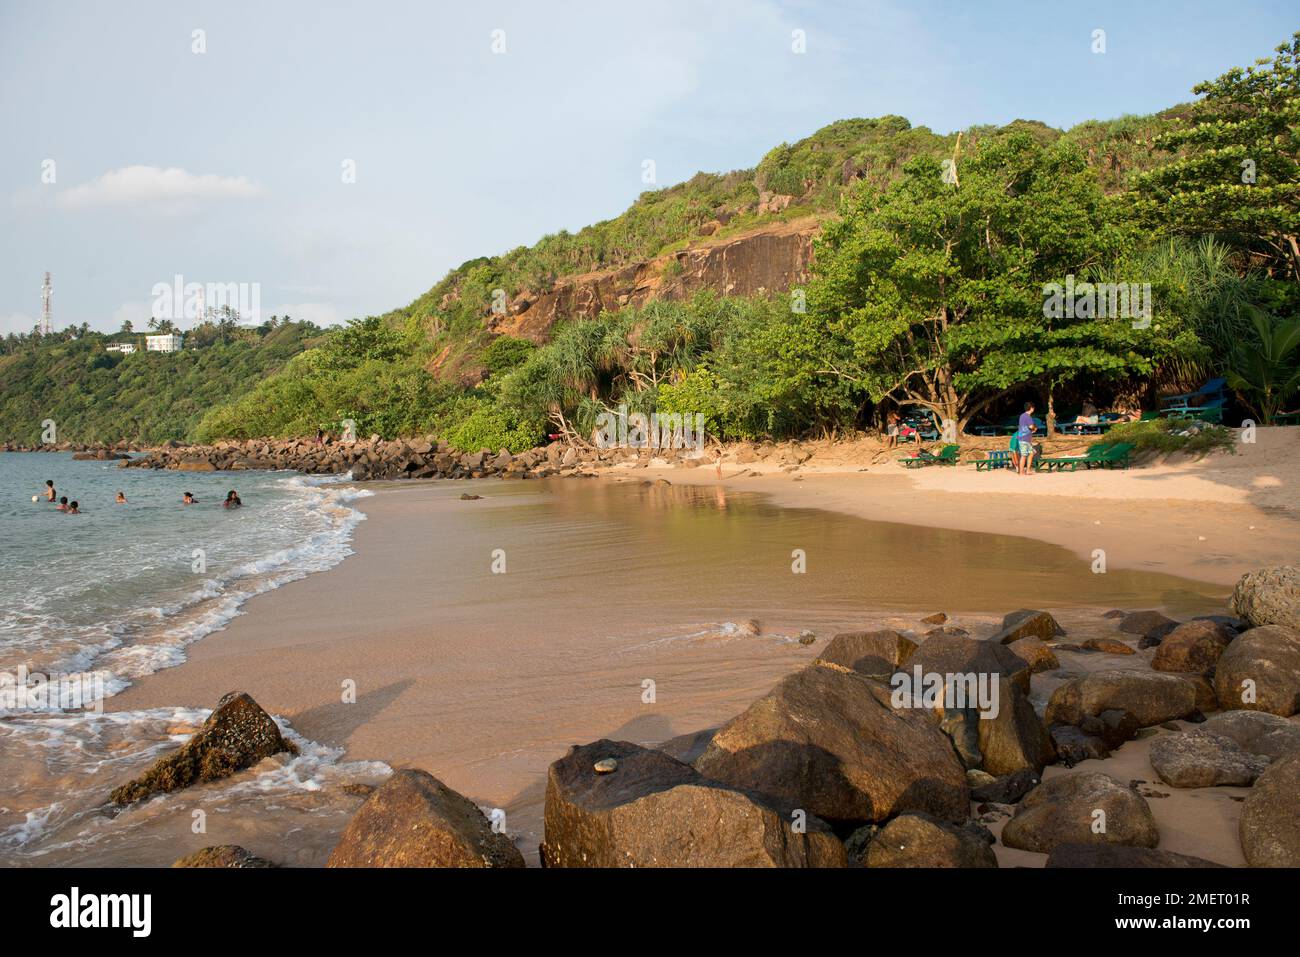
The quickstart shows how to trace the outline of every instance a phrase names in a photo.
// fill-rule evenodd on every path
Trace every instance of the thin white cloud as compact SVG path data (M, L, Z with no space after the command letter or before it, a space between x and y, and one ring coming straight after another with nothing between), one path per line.
M135 165L112 170L89 182L73 187L58 194L56 201L63 208L126 205L173 205L208 199L230 199L255 197L264 190L245 176L224 176L213 174L195 174L179 167L163 168L152 166Z

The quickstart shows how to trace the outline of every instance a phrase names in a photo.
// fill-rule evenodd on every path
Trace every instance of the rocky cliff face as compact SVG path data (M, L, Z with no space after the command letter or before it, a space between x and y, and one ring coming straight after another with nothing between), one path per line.
M521 291L507 305L506 313L489 317L488 328L493 332L545 343L556 321L571 318L593 318L603 310L614 310L627 305L639 306L653 300L683 300L705 289L727 296L745 296L789 289L807 281L813 241L820 227L820 217L811 216L756 228L743 233L694 245L684 250L614 269L562 278L546 291Z

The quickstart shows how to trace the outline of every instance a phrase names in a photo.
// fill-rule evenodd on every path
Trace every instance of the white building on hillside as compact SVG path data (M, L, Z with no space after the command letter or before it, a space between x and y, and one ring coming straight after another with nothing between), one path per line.
M111 351L126 354L130 354L136 352L136 347L134 343L119 342L109 343L106 347L106 351Z
M176 333L174 334L159 334L149 335L145 337L147 351L172 352L178 351L182 348L183 334Z

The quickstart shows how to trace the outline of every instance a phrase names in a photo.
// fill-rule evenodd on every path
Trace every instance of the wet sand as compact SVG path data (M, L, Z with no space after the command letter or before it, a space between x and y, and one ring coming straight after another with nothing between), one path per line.
M226 629L191 647L186 664L149 676L109 702L111 710L172 706L211 707L225 690L244 690L310 740L345 749L346 758L425 768L484 807L500 807L527 860L536 863L546 767L571 744L609 737L650 744L718 725L745 708L784 675L812 660L835 631L884 625L921 635L920 618L939 609L976 635L990 634L1005 611L1028 606L1050 608L1077 640L1114 631L1099 615L1109 607L1159 607L1181 616L1222 610L1230 565L1251 562L1242 545L1222 565L1173 555L1143 524L1176 535L1177 511L1154 503L1089 502L1162 571L1126 570L1115 557L1104 576L1066 549L1023 538L836 517L839 510L976 525L968 506L907 488L907 477L842 475L734 479L720 487L685 487L685 479L713 484L712 469L666 470L671 486L651 485L644 469L583 481L377 484L355 539L357 554L335 568L253 599ZM283 852L284 829L234 828L235 806L229 832L257 854L307 865L323 863L343 815L318 821L324 832ZM1140 741L1116 754L1118 776L1140 757ZM807 552L808 572L796 577L789 568L794 547ZM1171 567L1200 569L1202 584L1163 574ZM491 573L492 552L505 551L506 574ZM152 843L139 863L169 863ZM753 617L760 623L758 636L732 627ZM1083 528L1091 512L1073 508L1068 519ZM358 688L355 705L341 701L349 680ZM1214 834L1236 827L1216 811ZM820 637L808 647L795 640L807 628ZM1002 507L1021 517L1032 503L1020 502ZM728 490L751 488L767 493L765 499ZM209 830L205 844L227 840ZM1197 853L1178 840L1169 849ZM1149 767L1131 777L1154 780ZM466 490L484 498L460 501Z

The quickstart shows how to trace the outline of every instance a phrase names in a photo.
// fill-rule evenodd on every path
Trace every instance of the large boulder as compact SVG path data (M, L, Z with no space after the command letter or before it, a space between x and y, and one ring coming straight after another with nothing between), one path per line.
M922 674L955 675L1005 675L1025 692L1029 691L1031 673L1026 662L999 642L947 634L937 634L924 640L906 663L906 671L914 673L919 668Z
M1151 667L1157 671L1194 673L1211 676L1221 655L1236 636L1236 632L1224 625L1208 619L1196 619L1181 624L1164 637L1153 656Z
M1252 754L1227 737L1199 728L1161 735L1152 744L1149 757L1152 767L1165 783L1177 788L1196 788L1218 786L1250 786L1269 765L1269 758Z
M1249 753L1266 757L1272 762L1300 750L1300 725L1266 712L1243 710L1224 711L1211 717L1201 726L1201 730L1214 733L1230 739Z
M889 686L830 664L815 663L791 675L720 729L694 766L703 774L733 786L756 790L832 822L876 822L907 811L924 811L944 820L965 821L968 810L968 790L963 767L931 713L922 708L892 706Z
M882 827L866 847L865 864L871 868L996 868L998 864L995 854L987 841L970 828L959 827L924 814L910 813L895 818Z
M1199 858L1156 849L1113 844L1070 844L1059 844L1049 853L1045 866L1051 868L1218 868L1226 866Z
M398 770L369 796L353 816L328 860L328 867L422 867L453 868L524 867L523 857L506 834L497 832L475 804L428 773L417 769Z
M1079 725L1085 717L1113 709L1128 711L1144 727L1188 716L1197 709L1197 686L1192 682L1177 675L1129 670L1102 670L1069 680L1054 691L1048 703L1045 716L1049 725L1058 723Z
M1119 630L1124 633L1139 636L1151 643L1158 643L1179 624L1156 610L1144 610L1126 613L1120 621Z
M207 847L179 859L172 864L172 868L214 868L255 869L274 868L275 864L265 859L258 857L239 845L220 845Z
M1254 867L1300 867L1300 754L1291 754L1269 767L1258 779L1243 805L1239 825L1239 835L1244 855L1248 864Z
M1275 624L1300 631L1300 565L1282 565L1261 569L1244 575L1235 586L1231 601L1232 611L1256 626Z
M1154 848L1160 839L1148 803L1136 791L1099 772L1076 772L1046 780L1022 799L1015 814L1004 826L1000 839L1005 846L1047 854L1059 845L1069 843L1101 844L1108 843Z
M982 711L977 722L979 749L983 759L981 768L996 777L1027 769L1041 774L1044 766L1056 760L1056 752L1047 728L1024 692L1012 680L999 677L996 683L998 690L998 708L995 716L990 708Z
M1045 642L1066 633L1051 614L1043 611L1024 609L1019 609L1004 616L1001 628L990 640L1002 644L1008 644L1026 637L1035 637Z
M1015 804L1042 781L1039 774L1029 769L1024 769L999 777L972 788L972 800L982 803Z
M576 747L550 767L545 799L543 861L547 867L842 867L848 864L844 847L828 826L814 815L779 805L762 795L726 787L705 777L667 754L630 743L604 740Z
M1054 670L1060 667L1059 661L1050 646L1037 637L1028 636L1014 641L1006 645L1011 652L1025 661L1032 673L1037 673Z
M125 806L157 793L171 792L198 783L222 779L247 768L270 755L283 752L297 754L298 748L283 737L274 720L246 693L232 692L223 696L200 730L179 750L159 759L145 774L111 791L110 802Z
M849 632L836 635L819 657L819 661L828 662L868 675L890 675L897 668L905 664L917 648L916 643L894 631L886 630Z
M1300 711L1300 631L1280 624L1270 624L1250 629L1235 639L1220 656L1216 669L1214 687L1221 706L1227 709L1261 710L1286 718Z

